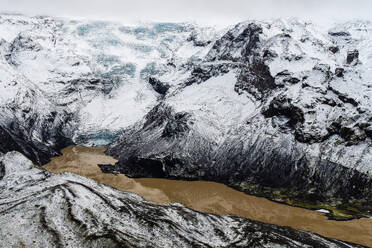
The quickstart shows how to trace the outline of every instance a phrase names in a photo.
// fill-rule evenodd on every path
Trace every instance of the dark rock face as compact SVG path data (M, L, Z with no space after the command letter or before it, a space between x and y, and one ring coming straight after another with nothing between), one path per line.
M344 36L345 37L350 36L350 33L348 32L341 31L339 32L328 32L329 35L334 36L342 36L340 37Z
M145 116L145 121L143 125L143 128L149 129L149 127L157 127L162 125L169 119L171 119L172 115L172 110L169 106L161 104L160 104L156 106Z
M38 126L34 126L36 119L30 119L28 123L23 123L21 127L18 122L11 122L9 126L3 127L0 126L0 152L19 151L35 163L41 165L47 163L51 157L59 155L59 151L66 146L73 144L72 140L64 135L61 129L62 129L64 125L63 123L57 124L57 126L50 126L54 122L50 119L41 125L44 127L42 135L43 139L42 141L36 141L31 138L32 131ZM54 143L51 145L47 145L43 143L47 140ZM54 120L53 114L50 117Z
M344 69L342 68L336 68L335 71L335 75L338 77L343 77L344 73Z
M188 123L190 116L188 113L176 113L172 119L168 120L167 124L166 125L162 134L163 137L173 137L177 135L179 135L188 131L189 130Z
M269 67L261 61L255 61L246 69L242 69L235 86L235 91L239 92L246 91L254 96L258 99L261 99L271 91L277 87L274 82L274 78L270 75Z
M119 191L79 176L71 174L55 175L40 169L33 168L30 161L24 158L21 154L13 152L0 157L0 171L7 171L1 178L0 182L1 216L2 230L0 234L0 246L12 246L63 247L362 247L360 246L322 237L313 233L252 221L232 216L218 216L210 214L205 214L191 210L180 204L173 204L166 206L162 206L150 203L138 196L131 193ZM18 233L17 238L12 237L14 233Z
M354 98L350 97L346 94L339 91L331 86L329 86L329 90L336 94L340 100L344 103L348 103L356 107L359 105L357 101Z
M345 204L352 204L356 202L361 205L367 206L371 204L372 190L371 191L372 181L369 176L359 172L325 160L317 160L317 168L311 168L309 159L301 154L301 147L290 141L283 141L279 143L271 144L258 136L256 142L245 148L238 144L230 148L231 152L226 153L222 156L217 157L215 161L224 161L220 168L228 168L221 177L221 179L225 176L231 184L243 189L246 182L247 186L246 191L252 193L259 193L263 189L273 188L278 189L292 189L286 192L303 202L313 203L341 201ZM233 162L240 165L238 170L228 163L233 160ZM237 157L233 151L239 149L241 156ZM287 149L292 149L292 152L288 152Z
M286 86L286 84L296 84L300 82L301 82L301 80L293 75L293 74L286 70L284 71L282 71L276 74L274 78L273 83L275 83L275 88L282 88Z
M304 114L300 108L295 106L291 103L291 100L281 96L274 98L270 103L267 109L264 109L262 113L266 118L276 116L284 116L288 118L288 122L287 122L289 126L293 127L304 122Z
M238 61L248 61L251 56L255 54L258 47L259 41L259 36L262 32L262 27L254 23L249 23L242 32L234 32L240 28L240 25L238 25L233 29L227 32L221 39L217 40L210 51L206 57L206 61L226 60L235 62Z
M205 61L206 63L197 66L192 72L192 76L187 80L186 85L190 85L194 83L200 83L209 79L226 73L234 69L238 69L240 73L234 90L240 93L245 91L253 95L258 99L265 97L271 90L276 88L273 78L270 73L269 68L261 57L267 57L270 55L266 49L263 56L260 51L259 36L262 32L262 28L258 24L250 23L240 33L236 33L234 29L240 29L239 25L225 34L221 39L217 40L207 55ZM210 64L211 61L225 61L222 63L214 64Z
M4 106L0 106L1 113L0 126L0 131L2 134L0 138L2 144L0 150L3 152L13 151L13 150L21 152L35 163L40 165L48 162L51 157L59 155L59 150L73 143L72 140L71 129L73 121L73 114L68 112L62 108L52 108L50 102L37 89L25 88L20 89L17 97ZM43 105L39 105L37 101L43 101Z
M149 77L149 82L150 84L156 92L162 95L165 95L169 89L170 88L169 84L162 82L159 80L155 78L151 77Z
M329 47L329 49L332 53L336 54L335 53L339 52L339 48L334 46L330 46L332 47Z
M0 161L0 180L4 178L3 177L5 176L5 167L2 161ZM3 155L4 154L0 154L1 158Z
M195 175L200 175L205 173L204 169L198 167L207 161L212 148L215 144L191 129L193 123L192 118L187 112L175 113L173 109L166 105L160 104L150 111L145 118L144 124L129 131L113 143L121 145L116 146L112 145L112 149L108 153L118 155L124 161L125 167L116 167L117 171L132 176L163 177L169 177L174 178L182 176L182 178L195 178ZM122 151L122 144L129 149ZM134 139L138 141L133 143ZM138 149L137 145L142 148Z
M187 39L187 41L192 42L194 46L200 47L204 47L210 44L212 42L208 40L207 41L198 39L197 35L196 33L192 33Z
M357 50L353 50L355 51L349 51L347 52L347 56L346 60L347 64L351 64L352 62L356 63L358 59L359 55L359 51Z
M1 153L5 153L9 151L16 150L21 150L21 149L16 142L15 143L13 139L11 136L4 128L0 127L0 135L1 139L0 146L0 151Z
M368 131L368 126L363 124L352 126L346 124L347 120L344 118L339 118L331 123L331 124L327 129L331 136L332 135L336 134L338 135L346 141L346 145L351 146L349 145L357 144L365 140L366 140Z
M185 85L189 86L193 84L199 84L206 81L211 78L214 77L228 73L229 71L238 67L238 65L234 63L231 63L228 62L224 63L220 63L216 65L214 64L203 63L198 65L194 68L193 68L191 72L191 76L186 80Z
M364 130L366 134L369 138L372 138L372 126L369 126L364 129Z

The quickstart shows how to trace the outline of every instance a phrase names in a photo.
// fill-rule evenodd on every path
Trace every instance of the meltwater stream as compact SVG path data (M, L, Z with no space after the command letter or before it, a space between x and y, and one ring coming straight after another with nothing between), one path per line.
M199 211L223 215L227 214L231 214L251 219L283 226L289 226L296 229L307 230L329 237L365 245L372 247L372 219L363 219L347 221L338 221L328 220L326 216L319 212L285 205L273 202L263 198L251 196L235 190L222 184L211 182L193 181L195 182L173 180L148 178L144 179L131 179L122 174L116 175L102 173L97 164L115 164L116 160L109 156L104 154L106 148L102 147L93 147L71 146L62 150L63 156L52 158L51 162L45 165L44 168L54 173L71 172L94 180L121 190L132 192L142 196L147 200L162 204L166 204L172 202L179 202L191 208Z

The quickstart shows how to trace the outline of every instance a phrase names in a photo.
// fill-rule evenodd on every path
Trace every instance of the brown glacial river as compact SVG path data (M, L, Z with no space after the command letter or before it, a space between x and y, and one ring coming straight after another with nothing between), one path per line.
M131 179L122 174L116 175L102 173L97 164L113 164L117 161L113 158L104 154L106 148L98 147L90 147L72 146L62 150L63 156L53 158L51 162L45 165L44 168L54 173L71 172L94 180L121 190L133 192L144 197L146 200L162 204L166 204L172 202L179 202L193 209L204 212L223 215L227 214L231 214L263 222L270 223L282 226L289 226L296 229L307 230L329 237L360 244L372 247L372 219L363 219L347 221L335 221L329 220L320 212L288 206L270 201L264 198L251 196L235 190L222 184L211 182L194 181L196 182L159 179Z

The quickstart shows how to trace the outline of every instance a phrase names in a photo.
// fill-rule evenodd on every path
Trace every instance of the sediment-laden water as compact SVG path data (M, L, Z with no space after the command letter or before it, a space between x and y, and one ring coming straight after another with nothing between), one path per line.
M362 219L347 221L340 221L328 220L326 216L319 212L285 205L273 202L263 198L251 196L235 190L220 183L195 181L194 182L173 180L147 178L145 179L131 179L122 174L116 175L102 173L97 164L115 164L116 160L113 158L104 154L106 148L100 147L91 147L71 146L62 150L63 156L53 158L51 162L45 165L44 168L54 173L71 172L94 180L121 190L129 191L137 194L143 196L146 200L162 204L166 204L172 202L180 202L191 208L199 211L224 215L231 214L251 219L283 226L289 226L296 229L307 230L329 237L365 245L372 246L372 219Z

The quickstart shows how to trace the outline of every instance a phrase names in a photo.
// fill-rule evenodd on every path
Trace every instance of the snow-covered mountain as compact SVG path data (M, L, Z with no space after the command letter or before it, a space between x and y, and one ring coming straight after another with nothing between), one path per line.
M134 177L151 176L160 177L210 180L222 182L243 191L298 205L324 205L331 209L336 206L351 214L362 210L370 215L372 199L372 182L371 178L372 162L372 108L372 56L371 41L372 23L365 22L346 23L324 31L320 28L311 24L295 20L279 20L270 22L249 22L238 24L215 41L204 58L192 66L188 77L170 90L156 107L151 110L143 120L125 131L110 147L109 153L120 159L120 171ZM175 80L160 75L159 80L165 84Z
M177 24L157 23L138 26L126 26L104 22L69 21L44 17L32 17L8 15L1 15L0 20L0 85L1 93L0 97L1 117L0 126L16 140L14 146L21 146L26 139L30 147L21 149L34 161L42 163L60 147L71 141L99 144L106 144L111 141L117 132L126 128L140 120L157 103L159 96L147 81L151 75L176 74L180 65L185 65L203 56L204 46L207 46L215 34L212 28L198 28L190 24ZM1 148L5 152L9 144ZM11 125L18 125L13 130Z
M71 20L13 15L0 15L0 152L19 151L36 163L42 164L67 144L110 145L109 153L119 159L118 170L130 176L139 177L146 176L220 181L243 191L298 205L302 203L341 208L349 215L362 216L372 210L372 141L372 23L363 21L346 22L330 28L323 28L310 23L293 19L266 21L247 21L225 30L218 30L193 24L153 23L130 26L115 23ZM113 168L101 167L108 172Z

